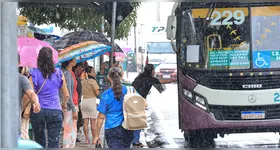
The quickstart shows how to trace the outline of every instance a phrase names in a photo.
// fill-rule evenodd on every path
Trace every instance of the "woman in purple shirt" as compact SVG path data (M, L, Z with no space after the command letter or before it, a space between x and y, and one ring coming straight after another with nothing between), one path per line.
M38 113L31 113L31 120L32 128L34 133L35 141L42 145L46 149L46 140L45 129L47 129L47 136L48 148L59 148L60 132L62 128L63 116L62 109L66 110L67 104L69 97L69 93L66 86L65 78L61 70L55 68L53 61L53 57L52 50L49 48L44 47L39 51L37 66L39 67L30 71L31 79L33 87L36 92L40 91L38 95L39 99L39 102L41 106L41 111ZM61 105L60 100L59 95L61 89L63 96L63 101Z

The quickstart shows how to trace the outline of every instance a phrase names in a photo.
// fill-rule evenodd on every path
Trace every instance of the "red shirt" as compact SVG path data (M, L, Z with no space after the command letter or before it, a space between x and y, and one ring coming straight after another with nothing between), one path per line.
M72 98L74 105L78 105L78 97L77 86L77 82L75 74L74 75L73 71L70 71L71 74L74 80L74 85L73 98Z

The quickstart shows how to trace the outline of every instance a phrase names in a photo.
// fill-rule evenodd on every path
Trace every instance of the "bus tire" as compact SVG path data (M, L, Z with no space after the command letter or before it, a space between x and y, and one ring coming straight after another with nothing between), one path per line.
M214 136L208 133L210 132L201 131L185 131L184 134L185 141L184 146L186 148L214 148L215 146Z

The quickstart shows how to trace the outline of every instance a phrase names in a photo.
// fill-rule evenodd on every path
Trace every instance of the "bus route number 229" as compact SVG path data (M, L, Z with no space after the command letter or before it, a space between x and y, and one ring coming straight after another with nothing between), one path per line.
M241 10L236 10L233 12L229 10L226 10L222 12L216 10L214 11L213 12L211 17L214 19L210 22L210 25L217 26L224 25L222 26L227 25L233 25L233 23L237 25L240 25L244 23L245 19L245 15L243 11ZM232 18L234 18L233 22L232 20L231 22ZM221 19L224 18L223 20Z
M274 96L274 102L280 102L280 93L275 93Z

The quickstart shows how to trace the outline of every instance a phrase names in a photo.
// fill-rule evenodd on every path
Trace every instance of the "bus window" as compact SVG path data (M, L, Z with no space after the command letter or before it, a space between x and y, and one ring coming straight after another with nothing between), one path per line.
M264 7L253 7L251 8L252 16L252 42L253 51L252 49L253 63L253 67L254 69L269 68L280 68L280 45L275 43L279 43L280 39L279 28L280 30L280 6L266 6Z
M184 42L181 48L182 50L180 55L187 54L186 50L189 45L193 45L200 44L200 50L201 56L198 63L193 64L188 62L187 58L193 57L188 55L184 60L180 59L181 63L185 65L187 68L196 69L218 70L220 69L224 70L235 69L248 69L251 67L250 62L251 55L250 44L250 17L248 11L248 7L228 7L220 5L214 8L213 12L208 15L209 8L191 8L191 13L183 13L182 22L191 22L195 23L194 28L190 28L187 26L181 26L182 30L181 35L186 38L185 43L182 38L182 42ZM198 43L187 43L187 41L191 41L192 37L197 37ZM209 17L212 18L206 26L204 23Z

